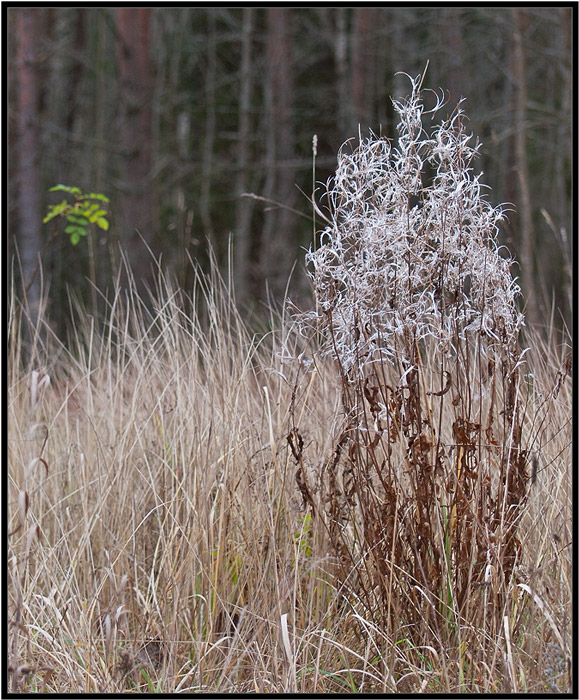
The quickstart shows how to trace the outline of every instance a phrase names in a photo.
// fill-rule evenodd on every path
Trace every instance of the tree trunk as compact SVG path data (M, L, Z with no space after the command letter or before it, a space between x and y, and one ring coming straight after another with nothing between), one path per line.
M527 98L525 49L523 41L527 23L527 16L521 8L512 8L513 28L513 46L512 63L515 94L514 129L515 165L518 181L519 241L518 250L522 276L527 315L530 324L536 325L540 322L539 303L535 280L534 257L534 237L531 199L529 184L526 144L526 106Z
M445 62L447 70L447 79L446 84L449 94L449 112L451 112L464 94L464 86L465 82L463 54L463 34L462 19L463 7L446 7L440 8L441 24L441 41L445 57Z
M352 120L352 110L351 95L348 82L348 43L347 24L348 8L343 7L339 7L335 9L336 25L336 29L334 47L334 56L337 78L337 123L340 133L340 139L343 140L352 136L351 132Z
M572 128L573 118L573 57L572 11L570 7L560 8L561 43L561 54L560 67L562 74L562 97L560 110L561 114L556 136L555 163L556 191L558 195L558 215L555 220L560 232L557 240L561 248L563 260L562 280L561 284L568 310L567 316L572 318L573 304L573 276L572 272L573 260L573 237L567 235L572 229L572 214L571 209L573 198L570 174L572 172L573 144Z
M373 66L369 48L373 28L372 24L375 13L374 8L357 6L354 8L352 41L351 89L354 117L354 126L358 132L358 126L364 131L369 125L370 116L368 94L372 81Z
M128 257L135 280L140 291L151 281L151 258L146 245L152 246L155 226L152 216L152 113L151 105L152 89L152 67L149 52L150 7L118 7L116 12L118 35L118 62L120 85L121 119L120 123L122 188L120 209L121 233L121 243Z
M236 199L236 210L234 244L234 275L236 295L239 302L245 302L249 295L249 272L251 248L250 243L250 226L254 200L246 197L241 196L248 191L249 163L250 115L252 80L251 65L251 47L253 24L253 8L243 7L241 61L237 158Z
M289 210L295 200L295 168L291 161L294 156L294 138L291 99L293 91L293 70L289 36L290 8L276 6L268 8L267 51L266 117L267 123L266 167L266 179L265 197L280 204L265 212L261 256L261 270L271 292L277 297L284 291L292 267L296 257L295 216Z
M206 109L205 124L205 130L202 159L202 179L200 203L200 214L205 234L211 244L215 246L211 210L211 183L213 172L213 162L216 122L216 105L215 101L216 89L216 53L217 47L215 21L215 12L211 10L207 14L208 24L207 55L207 64L205 74L205 105Z
M42 11L37 8L20 8L11 10L16 17L15 29L17 45L16 62L18 78L16 157L18 161L17 179L18 191L18 246L22 269L23 282L32 324L34 325L39 311L40 293L40 273L39 268L41 245L42 218L41 209L41 187L39 167L39 85L37 49L39 40L39 16Z

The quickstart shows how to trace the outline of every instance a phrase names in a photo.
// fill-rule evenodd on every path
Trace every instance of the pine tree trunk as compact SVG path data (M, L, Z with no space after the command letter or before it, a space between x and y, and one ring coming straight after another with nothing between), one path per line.
M370 113L368 96L369 88L372 83L373 65L370 54L369 49L373 18L375 14L374 8L356 6L354 10L353 25L352 48L351 87L355 127L357 132L359 125L363 133L369 125Z
M527 317L531 325L538 325L540 321L539 302L535 277L534 256L534 236L526 145L526 106L527 98L526 75L526 54L523 39L527 22L526 14L519 8L513 8L512 15L514 24L512 65L515 84L515 111L514 116L515 166L518 183L519 241L518 251L522 274L523 290L526 302Z
M151 278L151 258L146 245L152 245L156 225L152 218L152 111L151 107L152 89L152 67L149 52L150 7L118 7L116 12L118 35L118 58L121 110L121 122L120 126L122 187L121 206L121 243L128 257L138 287L141 291Z
M238 144L237 151L236 210L234 245L234 276L236 296L239 302L245 302L249 295L249 274L251 249L250 242L250 226L254 200L241 196L248 191L249 165L250 113L252 84L251 61L251 46L253 26L253 8L245 7L243 11L239 108Z
M206 110L204 139L202 157L202 178L200 204L200 213L205 235L214 246L214 235L211 211L211 184L213 172L213 163L216 122L216 58L217 44L215 22L215 13L211 10L208 14L207 63L207 68L205 72L205 106Z
M293 70L289 36L290 8L276 6L268 8L267 53L268 70L266 92L267 133L266 152L266 181L265 196L281 205L274 206L265 212L261 256L261 272L274 296L279 297L283 292L296 257L295 230L295 215L288 210L295 202L295 168L291 162L294 156L294 135L291 96L293 92Z
M34 325L39 311L40 293L40 272L39 268L41 245L42 218L41 209L41 188L39 166L39 85L37 48L38 44L39 15L42 11L37 8L19 8L11 10L16 16L15 26L17 45L16 59L18 79L16 156L18 160L17 180L18 188L18 247L22 269L23 285L25 290L32 323Z
M347 24L348 8L340 7L335 10L336 25L334 47L334 55L337 85L337 97L338 101L337 108L337 125L340 132L340 136L342 140L351 137L352 113L351 95L349 90L348 75L348 41Z

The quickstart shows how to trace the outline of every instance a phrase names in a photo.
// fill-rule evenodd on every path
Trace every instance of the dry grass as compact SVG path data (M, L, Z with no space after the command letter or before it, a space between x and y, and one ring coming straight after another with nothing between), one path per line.
M442 609L411 594L405 567L388 567L388 584L395 593L387 615L382 597L368 588L376 558L352 518L343 522L348 568L340 561L330 519L332 491L331 466L344 424L342 387L330 360L321 360L313 347L303 348L290 319L271 311L268 330L255 335L240 319L227 286L216 276L199 280L190 298L162 279L151 312L135 294L117 293L103 318L88 315L79 308L67 342L51 335L49 321L41 313L28 361L23 365L20 327L25 309L13 294L9 313L8 440L9 472L9 683L12 690L59 692L418 692L543 692L571 690L571 380L557 344L532 340L520 409L525 441L536 460L517 531L521 549L491 627L481 619L476 630L469 609L494 596L492 576L457 609L450 589L445 611L446 633L437 621ZM440 432L451 440L452 428L443 412ZM290 360L306 349L312 361ZM434 371L426 353L423 373Z

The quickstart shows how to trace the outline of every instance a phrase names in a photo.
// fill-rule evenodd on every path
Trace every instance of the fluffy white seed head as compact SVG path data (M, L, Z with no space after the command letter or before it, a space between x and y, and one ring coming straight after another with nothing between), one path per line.
M409 357L410 348L427 337L434 339L440 352L451 352L457 341L475 333L484 340L484 352L496 347L514 353L523 317L517 310L516 300L520 290L510 270L512 260L499 254L498 225L504 215L504 207L492 207L484 196L480 176L473 173L472 164L480 146L470 146L472 136L464 131L464 117L460 103L451 118L435 123L427 133L423 124L425 114L418 79L411 79L412 92L408 100L392 102L399 118L397 143L373 136L364 140L350 153L344 146L339 153L336 174L328 188L331 221L320 237L320 246L309 250L306 259L319 310L302 318L307 321L315 320L327 338L327 351L336 356L346 373L352 376L369 363ZM430 113L433 119L443 105L439 99Z

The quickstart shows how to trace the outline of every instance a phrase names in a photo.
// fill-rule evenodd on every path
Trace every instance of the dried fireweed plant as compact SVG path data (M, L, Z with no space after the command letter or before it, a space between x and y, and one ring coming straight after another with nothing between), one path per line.
M323 521L335 551L344 590L353 591L366 619L411 639L413 626L426 622L441 649L464 644L474 651L476 644L502 633L506 604L515 585L521 554L520 525L528 490L528 451L524 445L522 385L523 356L517 340L524 318L516 307L520 290L511 273L511 260L498 245L498 229L505 207L493 207L484 196L484 187L472 167L480 146L471 144L460 103L448 119L434 121L444 104L437 96L434 108L424 109L420 77L411 80L412 92L406 100L392 102L399 119L397 141L371 135L352 150L345 147L339 152L336 174L328 186L328 225L306 257L317 309L297 316L303 332L320 338L321 353L334 359L341 384L344 424L335 437L333 451L318 473L319 489L311 488L301 467L297 474L299 488ZM294 447L301 444L296 431L288 438Z

